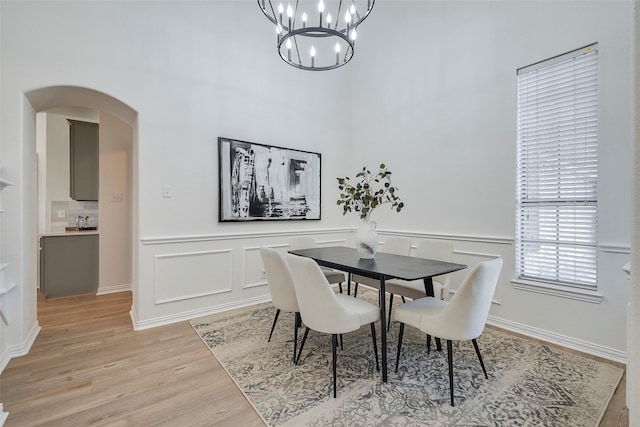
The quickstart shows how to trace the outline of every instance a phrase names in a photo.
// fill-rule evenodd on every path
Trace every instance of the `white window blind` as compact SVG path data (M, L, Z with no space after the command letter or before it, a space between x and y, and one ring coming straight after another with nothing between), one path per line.
M597 146L598 56L597 43L584 48L518 70L518 195L516 252L518 277L564 285L595 288L597 277Z

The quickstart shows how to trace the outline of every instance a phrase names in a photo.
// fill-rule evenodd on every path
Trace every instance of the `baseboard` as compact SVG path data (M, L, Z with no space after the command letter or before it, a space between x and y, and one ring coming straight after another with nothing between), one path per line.
M138 320L133 307L130 312L130 316L132 320L134 330L137 331L189 320L196 318L249 306L265 302L271 301L270 295L262 296L205 308L183 312L167 316L157 317L152 319L142 320Z
M25 341L21 344L16 345L8 347L9 358L19 357L28 354L35 340L41 329L38 322L36 321L27 335Z
M489 316L487 323L491 325L530 337L585 353L619 363L626 364L627 360L627 356L626 352L621 351L589 342L533 327L492 316Z
M132 290L131 285L132 284L124 284L120 285L102 286L98 287L97 295L102 295L121 292L130 291Z
M36 321L29 332L25 340L22 344L10 346L7 349L0 357L0 375L6 367L10 360L15 357L19 357L28 354L28 353L36 338L41 329L37 321Z
M8 363L10 360L10 358L7 351L6 350L1 354L0 355L0 375L6 367Z

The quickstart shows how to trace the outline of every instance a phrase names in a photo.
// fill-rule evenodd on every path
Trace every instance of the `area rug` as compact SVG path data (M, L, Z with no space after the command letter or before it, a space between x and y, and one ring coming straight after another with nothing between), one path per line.
M251 307L191 320L192 326L266 423L270 426L543 426L597 426L623 374L621 369L488 327L478 341L489 377L484 377L471 342L454 343L454 381L455 407L450 405L446 351L426 353L425 336L413 328L406 327L399 370L395 373L398 324L394 322L388 336L388 383L383 383L376 369L369 327L363 327L359 331L344 335L344 348L338 351L338 379L337 398L332 398L331 337L310 331L299 365L293 365L293 314L281 313L271 341L267 341L275 310L269 302ZM377 299L372 292L366 299ZM376 333L380 343L379 324Z

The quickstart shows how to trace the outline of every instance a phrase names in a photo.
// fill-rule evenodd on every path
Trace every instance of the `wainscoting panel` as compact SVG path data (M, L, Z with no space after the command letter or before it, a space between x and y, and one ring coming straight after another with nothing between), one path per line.
M161 304L210 295L218 294L232 291L232 250L228 249L155 255L154 283L155 297L155 304Z
M243 262L242 275L242 289L247 289L264 286L268 286L266 272L262 260L259 246L250 246L243 248L242 258ZM288 244L271 244L266 246L273 249L277 249L286 254L288 248Z

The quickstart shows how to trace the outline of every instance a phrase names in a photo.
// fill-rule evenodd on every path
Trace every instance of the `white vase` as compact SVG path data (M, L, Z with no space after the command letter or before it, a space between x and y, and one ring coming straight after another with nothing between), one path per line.
M365 219L358 229L355 237L356 249L360 257L366 259L373 259L376 253L378 245L378 241L376 227L376 223Z

